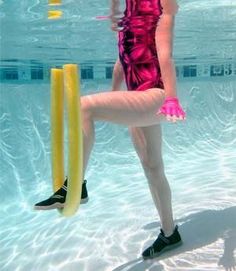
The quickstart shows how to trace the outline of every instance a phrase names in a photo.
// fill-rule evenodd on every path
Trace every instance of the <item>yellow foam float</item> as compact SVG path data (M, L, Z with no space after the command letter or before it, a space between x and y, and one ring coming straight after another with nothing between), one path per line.
M61 5L62 4L61 0L49 0L48 3L48 5Z
M56 69L52 68L51 71L51 154L52 170L53 188L54 192L61 188L63 184L64 180L64 88L63 83L64 85L63 70L61 69Z
M63 13L62 11L58 10L49 10L48 13L48 19L56 19L61 18L61 17Z
M54 192L60 188L63 184L65 176L64 175L64 126L63 122L64 112L64 100L65 100L67 116L68 136L68 159L67 174L68 178L66 202L64 208L60 210L61 214L68 217L76 213L77 209L79 208L82 189L83 167L83 151L82 118L80 99L80 92L78 74L78 67L74 64L65 64L62 69L51 69L51 137L52 153L51 157L52 161L52 170L53 186Z

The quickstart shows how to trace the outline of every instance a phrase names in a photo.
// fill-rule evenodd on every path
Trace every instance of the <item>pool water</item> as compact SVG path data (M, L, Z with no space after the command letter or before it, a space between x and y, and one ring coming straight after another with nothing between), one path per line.
M236 127L235 80L178 82L179 96L182 104L187 113L187 120L182 124L163 123L163 152L166 175L171 186L174 217L184 242L183 246L164 254L158 259L144 262L140 257L143 250L156 239L160 228L160 220L152 200L148 185L130 138L127 127L110 123L96 122L96 140L86 174L88 182L89 202L81 206L78 212L72 218L63 218L56 210L46 211L33 211L33 205L51 195L52 191L50 151L50 99L49 84L4 84L1 90L0 109L1 138L0 136L1 160L0 194L1 198L0 225L0 261L1 271L115 271L166 270L170 271L195 270L227 270L235 265L236 226ZM107 81L98 83L88 81L82 83L82 95L110 89Z

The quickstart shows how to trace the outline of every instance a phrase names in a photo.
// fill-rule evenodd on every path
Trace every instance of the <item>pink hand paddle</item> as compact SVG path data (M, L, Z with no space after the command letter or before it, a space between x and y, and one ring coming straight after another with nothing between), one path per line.
M161 107L156 114L164 114L165 116L169 116L174 117L174 116L181 119L185 119L186 115L186 114L182 108L179 102L178 98L174 97L169 97L165 99L164 103Z

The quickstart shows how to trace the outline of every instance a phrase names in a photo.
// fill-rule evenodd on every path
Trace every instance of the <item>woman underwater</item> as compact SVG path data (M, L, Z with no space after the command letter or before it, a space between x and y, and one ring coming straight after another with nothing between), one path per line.
M144 259L153 258L160 255L163 251L174 248L182 243L178 228L173 218L170 187L165 175L161 148L162 138L160 122L166 121L173 122L185 120L185 114L178 100L176 89L176 76L174 63L172 56L174 20L179 7L175 0L126 0L126 7L123 18L118 19L119 9L119 0L112 0L111 11L112 30L118 31L118 41L119 57L114 67L113 76L113 91L93 94L81 97L82 118L83 124L84 163L83 174L85 173L91 151L93 147L95 135L94 122L100 120L128 126L133 143L142 165L146 177L148 181L152 197L160 217L161 225L160 233L154 243L142 253ZM64 207L67 185L66 179L63 187L46 200L36 204L34 209L45 210ZM82 188L81 203L87 202L88 198L85 179ZM124 75L128 91L124 90L119 91L122 81Z

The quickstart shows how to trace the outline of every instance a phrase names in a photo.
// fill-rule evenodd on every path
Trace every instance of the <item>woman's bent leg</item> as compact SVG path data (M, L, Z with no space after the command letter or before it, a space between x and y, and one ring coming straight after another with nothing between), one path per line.
M94 142L94 121L98 120L101 121L106 121L129 126L147 126L160 123L164 118L155 114L165 100L164 89L153 88L145 91L122 91L106 92L83 96L81 97L81 101L83 124L84 148L84 175L86 170L89 158Z
M156 88L152 88L145 91L116 91L99 93L85 96L82 97L82 104L85 103L88 108L91 115L94 120L98 120L112 122L117 124L121 124L131 126L141 126L139 127L154 125L160 123L164 118L160 116L157 117L155 114L162 104L164 102L165 94L163 89Z

